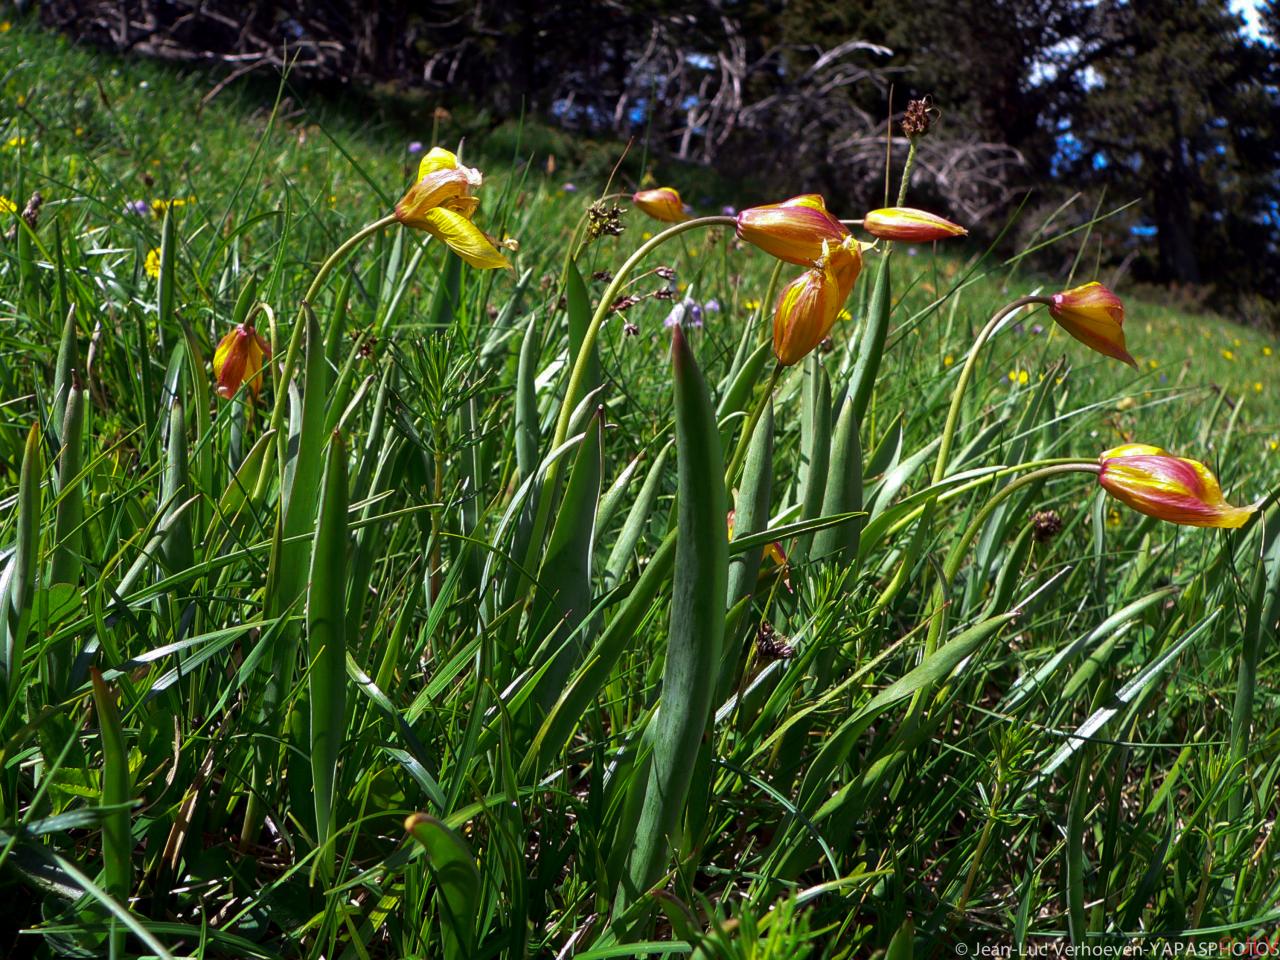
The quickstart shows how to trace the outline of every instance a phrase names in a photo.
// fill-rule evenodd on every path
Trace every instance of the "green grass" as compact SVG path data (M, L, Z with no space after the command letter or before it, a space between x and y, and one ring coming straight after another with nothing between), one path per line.
M572 404L562 404L603 279L661 227L631 211L623 235L593 242L577 261L584 286L562 273L572 231L602 183L598 151L542 129L450 119L435 134L486 172L478 224L519 244L512 273L471 271L426 236L394 225L356 247L305 310L302 297L321 263L349 235L388 212L413 174L407 141L432 139L429 110L407 128L373 112L233 85L202 106L211 81L92 53L15 25L0 91L0 184L20 208L34 189L45 197L36 230L18 227L0 249L0 634L7 639L0 733L0 877L11 905L0 928L4 956L381 957L832 957L949 955L957 944L1212 942L1274 932L1280 920L1276 809L1280 735L1276 640L1280 571L1275 507L1238 532L1178 527L1132 513L1079 473L1035 474L1024 464L1096 455L1125 440L1158 444L1211 465L1233 504L1274 493L1280 480L1280 343L1255 331L1126 298L1128 343L1138 371L1090 353L1038 310L1005 327L979 357L944 481L928 481L958 371L977 331L1007 300L1091 279L1088 231L1049 237L1077 273L1049 279L977 249L898 249L877 310L873 253L830 346L785 372L728 492L721 473L768 380L768 258L717 227L684 232L646 259L626 292L648 295L668 282L646 270L670 265L681 294L720 304L682 338L663 327L671 304L653 296L605 322ZM217 398L209 365L216 343L249 314L275 346L275 362L258 401ZM871 402L859 426L843 405L868 317L891 323ZM125 205L180 198L165 220ZM1058 512L1062 531L1042 540L1033 513ZM292 341L300 347L288 395L280 366ZM786 576L760 550L774 540L789 554ZM729 502L739 518L727 551L721 514Z

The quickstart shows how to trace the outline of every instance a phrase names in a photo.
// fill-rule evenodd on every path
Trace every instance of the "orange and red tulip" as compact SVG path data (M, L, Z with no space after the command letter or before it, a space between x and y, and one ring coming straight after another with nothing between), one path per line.
M824 244L830 247L845 245L851 235L846 227L826 209L823 197L816 194L806 194L778 203L749 208L738 213L736 231L739 238L784 261L802 265L811 265L823 255Z
M776 302L773 331L775 356L782 365L789 366L804 358L828 335L852 289L862 266L860 247L855 244L828 248L815 265L783 289Z
M655 220L671 223L678 223L691 219L685 211L684 205L677 190L668 186L636 192L631 199L633 204L644 213Z
M1243 525L1257 508L1257 504L1236 508L1226 502L1217 479L1205 465L1197 461L1172 455L1158 447L1142 444L1127 444L1104 452L1100 457L1099 483L1109 494L1140 513L1173 523L1201 527L1237 528Z
M875 209L864 216L863 227L872 235L888 240L921 243L968 235L967 229L937 215L918 209L902 207Z
M1122 361L1136 368L1136 362L1126 349L1123 329L1124 309L1122 301L1104 285L1095 281L1052 295L1049 311L1054 320L1070 335L1099 353Z
M261 372L266 361L270 359L271 353L269 344L259 335L251 324L241 323L224 336L217 346L213 361L213 369L217 394L225 399L229 399L235 395L243 383L247 382L252 396L256 399L261 390L262 380Z

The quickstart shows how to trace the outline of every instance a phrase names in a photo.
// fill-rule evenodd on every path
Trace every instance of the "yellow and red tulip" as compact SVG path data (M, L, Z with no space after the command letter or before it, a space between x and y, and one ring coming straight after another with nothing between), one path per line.
M852 289L862 266L860 247L855 243L826 248L815 265L783 289L776 302L773 331L775 356L783 366L792 365L807 356L828 335Z
M678 223L691 219L684 209L683 202L677 190L669 186L635 192L631 199L633 205L650 217L661 222Z
M1126 349L1123 329L1124 309L1122 301L1104 285L1095 281L1053 295L1050 299L1049 311L1054 320L1070 335L1099 353L1122 361L1136 368L1136 362Z
M802 265L811 265L823 255L824 244L830 247L845 245L850 236L848 229L834 216L827 211L823 197L816 194L806 194L778 203L748 208L737 215L736 233L739 238L784 261Z
M1099 483L1109 494L1140 513L1173 523L1201 527L1234 528L1242 526L1257 508L1257 504L1236 508L1226 502L1217 479L1205 465L1197 461L1172 455L1158 447L1142 444L1127 444L1104 452L1100 457Z
M902 207L876 209L866 214L863 223L863 228L873 235L888 240L921 243L968 235L967 229L937 215L918 209Z
M480 269L510 268L510 264L489 239L471 221L480 201L469 192L480 185L483 179L479 170L462 165L456 155L440 147L433 147L421 160L417 180L396 205L395 216L404 225L427 232L444 243L467 263Z
M256 399L262 387L262 370L265 362L270 359L271 352L269 344L259 335L251 324L241 323L224 336L217 346L213 361L213 372L217 386L216 393L227 400L235 395L243 383L247 382L252 396Z

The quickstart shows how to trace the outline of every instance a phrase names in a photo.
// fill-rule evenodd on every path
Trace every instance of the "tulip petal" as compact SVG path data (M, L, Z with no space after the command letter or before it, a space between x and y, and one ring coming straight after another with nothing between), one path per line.
M914 208L897 207L874 210L864 216L863 227L872 235L890 240L921 243L967 235L967 229L932 213Z
M776 258L801 265L811 265L825 253L824 247L844 246L850 235L848 229L826 210L823 198L815 193L795 197L780 203L763 205L743 210L737 217L737 236Z
M634 205L651 218L664 222L677 223L691 219L685 212L683 202L677 190L669 186L637 192L631 198Z
M445 244L467 263L479 269L512 268L507 260L469 219L461 214L447 208L436 208L425 216L422 228Z
M443 170L457 169L460 165L458 157L452 152L435 145L420 161L418 180L423 179L430 174Z
M1257 508L1257 504L1244 507L1234 507L1226 502L1217 479L1205 465L1197 461L1163 453L1133 452L1160 449L1132 443L1116 449L1122 455L1102 457L1099 482L1108 493L1140 513L1173 523L1200 527L1237 528L1243 525Z

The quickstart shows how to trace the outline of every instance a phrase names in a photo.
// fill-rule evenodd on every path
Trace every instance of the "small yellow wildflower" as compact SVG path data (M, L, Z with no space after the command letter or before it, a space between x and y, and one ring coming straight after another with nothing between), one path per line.
M1112 510L1108 513L1107 522L1108 527L1116 527L1120 526L1122 521L1120 514L1117 510Z
M172 198L167 200L163 199L156 199L151 201L151 208L153 215L160 219L168 209L179 209L189 204L194 204L196 200L195 196L193 195L185 198L181 197Z
M6 20L0 23L0 33L7 33L11 30L12 26L11 21Z
M0 213L5 214L11 214L19 212L16 204L7 197L0 195Z
M652 239L653 234L647 231L642 233L641 237L642 241L647 241Z
M1272 356L1273 352L1272 348L1268 346L1263 346L1262 351L1263 355L1268 357Z
M144 265L144 269L147 275L152 278L158 278L160 274L160 248L152 248L147 254Z
M943 359L943 363L945 367L951 367L954 363L954 356L950 354L946 354Z
M1269 443L1269 449L1273 452L1280 451L1280 440L1272 439Z
M1149 359L1148 364L1149 368L1153 370L1158 368L1158 362L1154 359Z
M27 146L28 140L27 136L17 135L8 139L5 144L5 149L15 149Z
M26 102L26 98L25 94L18 94L16 98L16 102L19 107L25 106Z
M1233 346L1238 348L1242 346L1242 340L1239 338L1233 338Z
M1234 353L1228 349L1224 349L1220 352L1223 358L1228 361L1234 361L1235 357Z
M1026 385L1029 381L1029 373L1025 370L1010 370L1007 376L1010 382L1020 385Z
M1263 393L1263 385L1261 381L1256 381L1253 385L1254 393Z
M758 310L761 304L760 300L756 299L745 300L744 307L749 310Z
M838 319L842 321L850 321L852 317L851 313L846 309L841 309L838 314Z
M85 133L85 129L81 126L77 126L74 130L74 135L77 137L82 137Z

